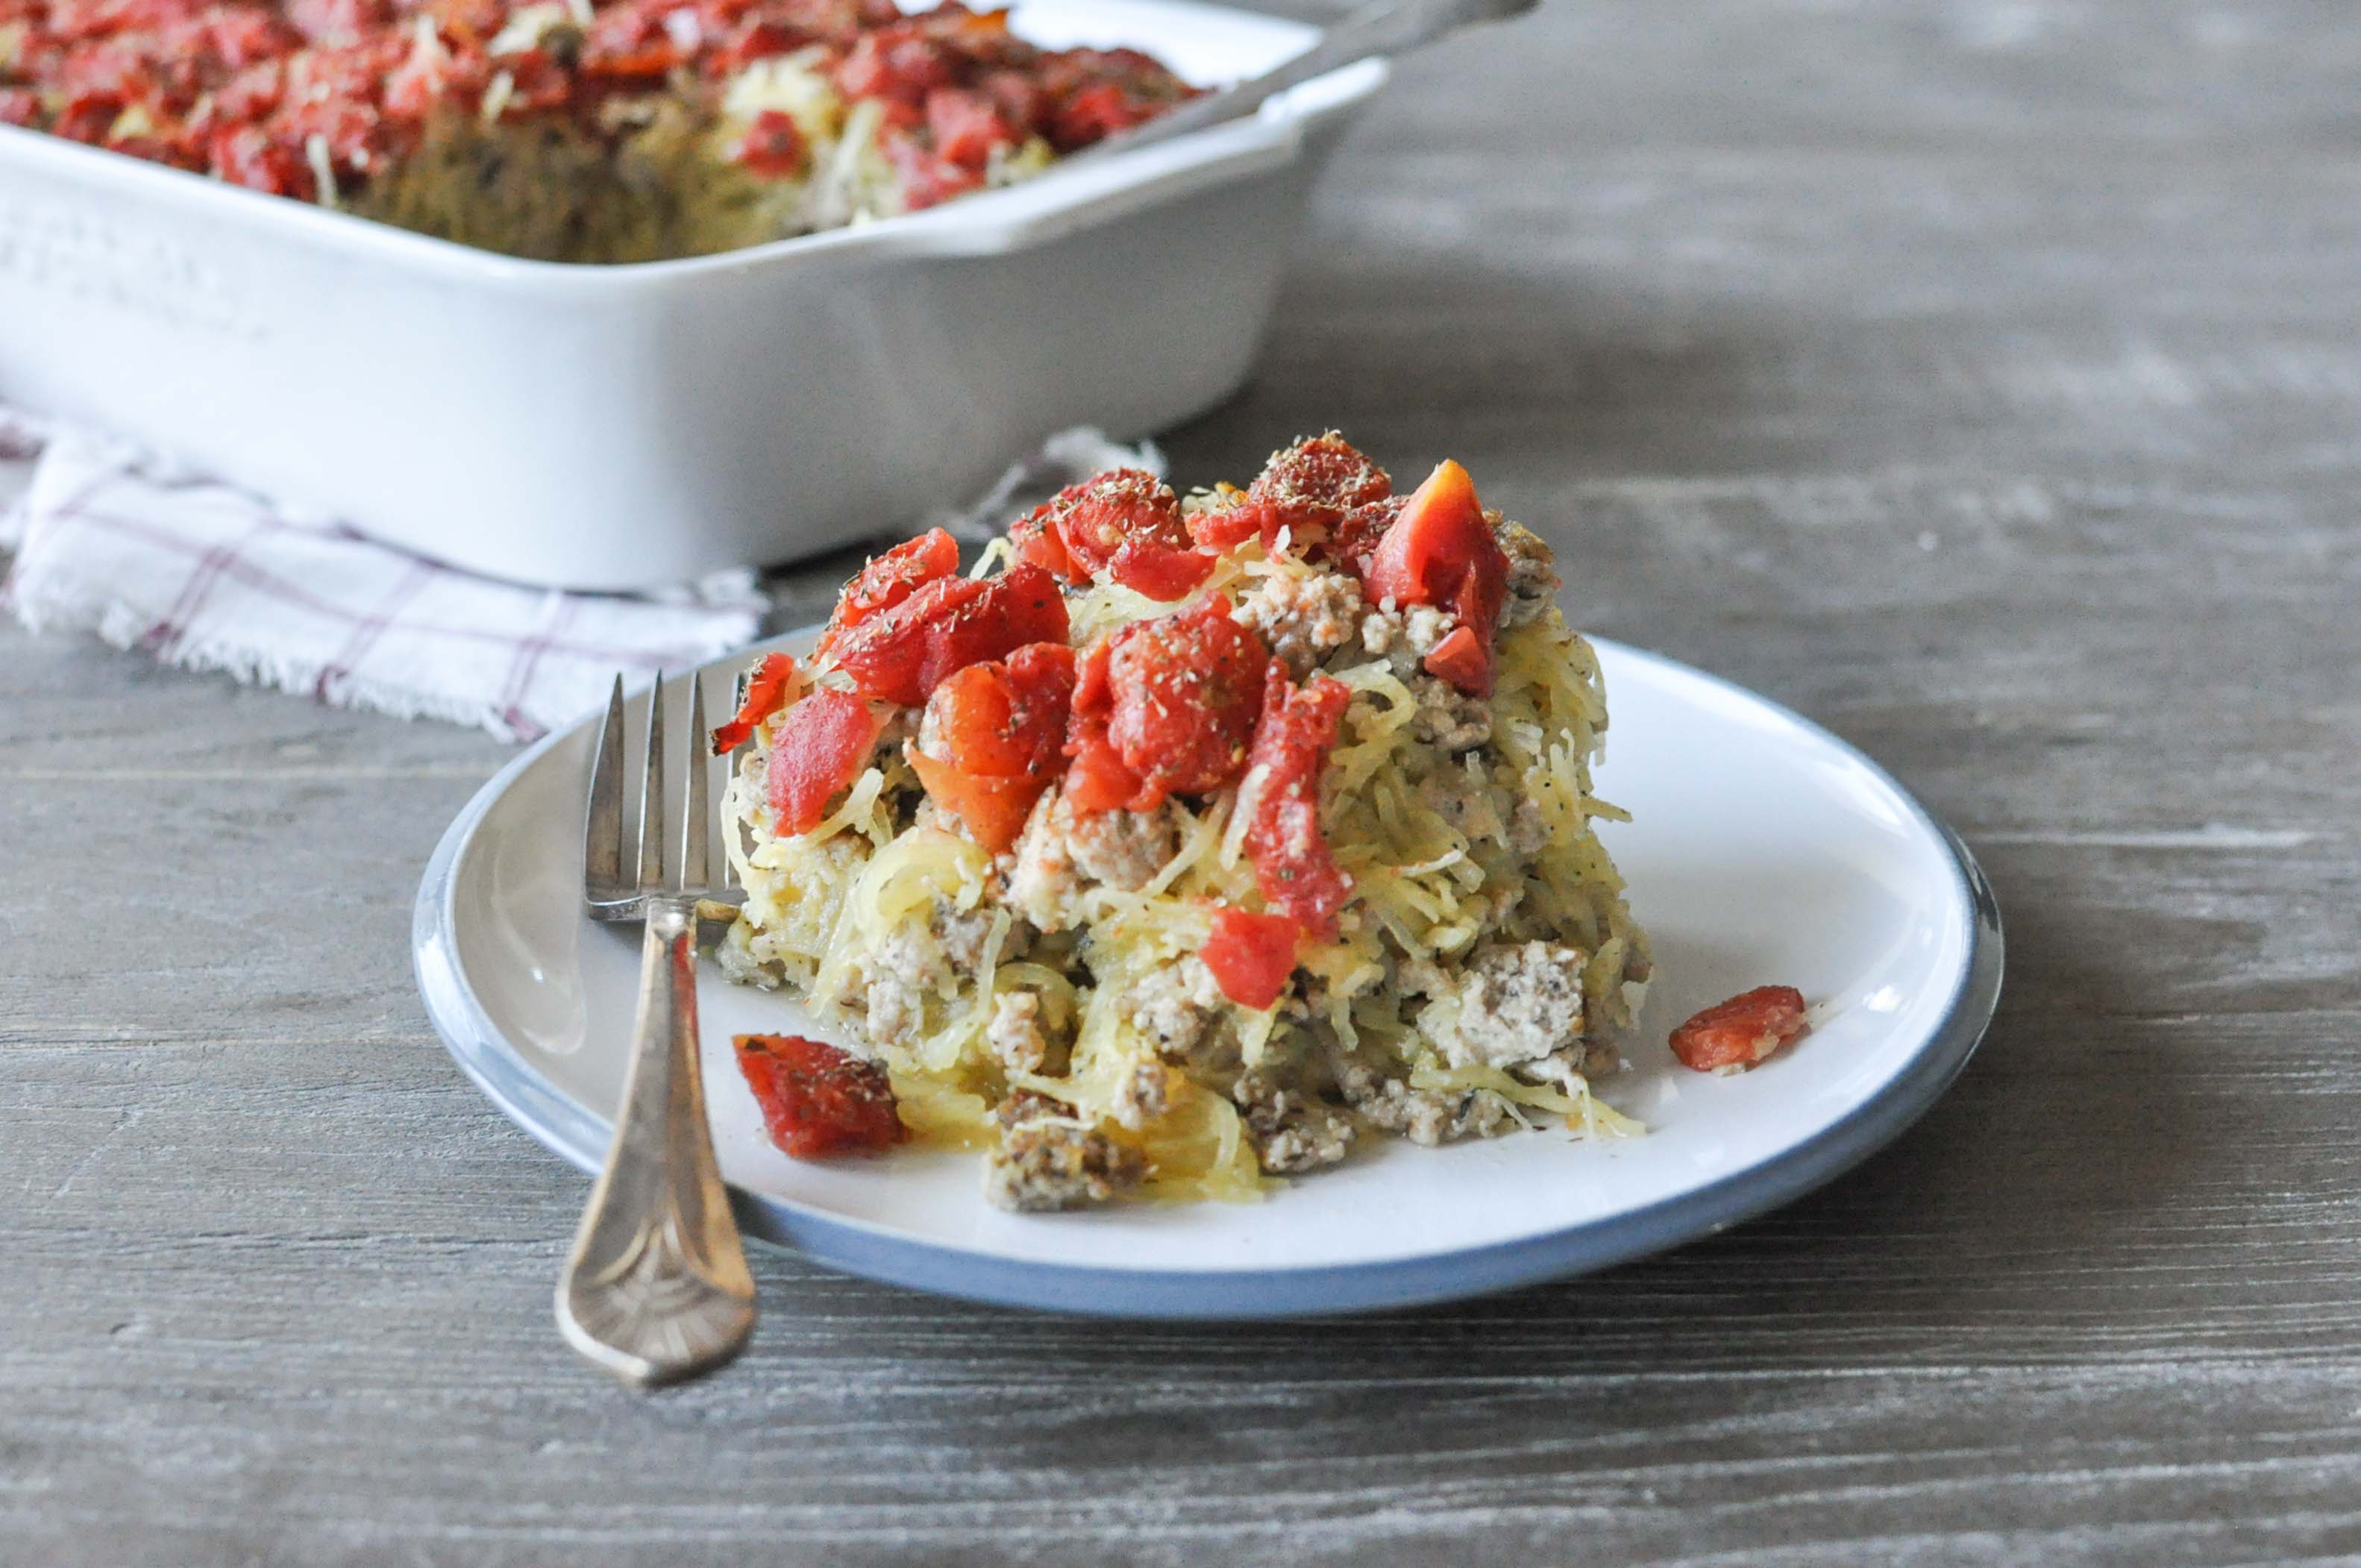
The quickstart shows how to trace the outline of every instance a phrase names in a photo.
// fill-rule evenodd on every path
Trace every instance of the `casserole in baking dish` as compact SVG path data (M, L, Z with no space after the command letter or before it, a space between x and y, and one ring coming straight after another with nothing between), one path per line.
M804 554L892 527L979 486L1046 433L1080 422L1133 436L1213 404L1245 378L1310 181L1350 116L1385 81L1386 66L1371 60L1304 84L1242 121L897 218L687 259L603 267L536 262L475 250L11 127L0 127L0 399L110 428L407 548L494 576L579 587L628 589ZM1202 85L1257 72L1309 46L1308 27L1180 0L1038 0L1013 12L1014 30L1046 48L1135 46Z
M1037 175L1057 158L1137 126L1192 95L1190 87L1152 58L1131 49L1043 49L1012 32L1005 11L976 11L955 0L906 15L891 0L0 0L0 121L506 254L548 260L623 262L705 254L909 212Z

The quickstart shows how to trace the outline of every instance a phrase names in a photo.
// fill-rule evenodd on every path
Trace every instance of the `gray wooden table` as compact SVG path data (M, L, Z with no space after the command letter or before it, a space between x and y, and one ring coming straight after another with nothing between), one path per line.
M763 1330L730 1375L651 1399L609 1387L551 1332L550 1284L585 1188L474 1093L428 1033L406 966L411 891L441 828L507 752L459 730L339 714L65 640L0 641L0 1560L14 1564L728 1562L868 1563L2191 1563L2361 1560L2361 30L2347 5L1552 1L1549 15L1409 64L1320 197L1254 389L1170 441L1184 479L1245 473L1279 439L1334 422L1405 470L1455 454L1499 502L1569 547L1585 622L1752 683L1866 747L1960 828L1988 865L2010 920L2009 990L1985 1049L1952 1094L1903 1142L1810 1201L1675 1255L1496 1300L1361 1321L1198 1329L1063 1321L939 1302L760 1253Z

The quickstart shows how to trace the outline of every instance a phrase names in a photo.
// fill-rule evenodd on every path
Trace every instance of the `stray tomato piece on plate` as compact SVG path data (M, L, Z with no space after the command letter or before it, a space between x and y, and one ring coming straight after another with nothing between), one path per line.
M1236 778L1245 769L1246 751L1261 707L1268 651L1254 630L1233 620L1227 601L1214 595L1196 609L1126 626L1111 638L1105 674L1113 707L1106 735L1125 765L1158 795L1213 791Z
M1751 1069L1806 1031L1805 999L1796 988L1773 985L1755 988L1696 1014L1673 1031L1668 1044L1683 1065L1704 1073Z
M1508 561L1484 516L1471 478L1460 465L1446 459L1408 499L1368 558L1363 579L1369 596L1402 606L1422 605L1450 609L1471 636L1470 643L1445 654L1441 647L1429 655L1428 669L1472 696L1489 696L1493 676L1492 642L1506 592Z
M1042 643L1019 649L1006 660L972 664L945 678L929 697L917 744L909 758L930 798L960 818L978 843L997 854L1015 844L1035 803L1058 775L1075 678L1075 655L1063 644Z
M729 754L745 742L759 725L799 695L803 684L794 659L789 654L775 652L766 655L749 682L743 700L733 718L712 731L711 752L718 757Z
M867 620L838 640L830 650L836 662L866 695L909 707L922 703L944 678L966 665L1002 657L1030 642L1065 642L1070 628L1063 598L1053 576L1035 565L1020 563L995 578L941 577L924 583L907 598Z
M909 1135L899 1118L890 1078L884 1069L820 1042L795 1036L741 1035L732 1038L741 1074L762 1111L768 1135L776 1146L796 1159L881 1151L904 1141Z
M1293 970L1301 925L1289 915L1253 913L1224 904L1213 914L1210 937L1200 955L1225 996L1236 1004L1258 1011L1268 1009L1278 999Z
M885 722L860 695L825 687L802 697L777 728L767 765L766 784L768 801L777 819L776 831L783 836L807 833L826 817L829 803L851 785L868 764Z
M1343 684L1322 674L1297 687L1283 661L1273 659L1268 667L1262 708L1248 759L1250 773L1257 773L1244 843L1256 866L1259 888L1268 905L1297 920L1318 940L1334 939L1336 915L1351 894L1351 881L1334 861L1319 820L1320 780L1351 695Z

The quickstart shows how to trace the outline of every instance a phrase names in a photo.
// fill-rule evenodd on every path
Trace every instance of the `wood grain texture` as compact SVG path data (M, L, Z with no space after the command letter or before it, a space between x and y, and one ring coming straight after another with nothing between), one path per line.
M943 1303L758 1254L765 1324L730 1375L649 1398L613 1388L556 1341L547 1300L584 1188L473 1093L427 1033L404 957L411 890L436 834L505 752L481 738L240 692L78 641L0 638L0 1563L72 1565L820 1562L848 1564L2189 1563L2361 1562L2361 31L2339 4L1554 0L1539 17L1410 62L1318 197L1255 386L1169 441L1182 479L1242 474L1288 434L1337 422L1405 472L1448 452L1579 562L1573 598L1587 626L1741 678L1862 744L1968 834L2010 917L2009 992L1983 1054L1919 1129L1827 1191L1706 1244L1601 1276L1479 1303L1336 1323L1206 1329L1083 1323ZM789 579L798 620L835 580L825 565ZM102 901L137 945L91 940Z

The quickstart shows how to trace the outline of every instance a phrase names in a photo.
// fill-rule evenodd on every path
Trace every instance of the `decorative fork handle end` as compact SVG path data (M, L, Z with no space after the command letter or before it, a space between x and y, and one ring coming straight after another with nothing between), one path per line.
M627 1081L606 1165L592 1193L556 1292L556 1316L565 1336L577 1350L629 1382L652 1387L690 1376L724 1364L744 1345L756 1321L753 1286L713 1150L701 1081L695 992L696 909L686 898L650 898L646 911L642 987Z

